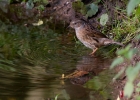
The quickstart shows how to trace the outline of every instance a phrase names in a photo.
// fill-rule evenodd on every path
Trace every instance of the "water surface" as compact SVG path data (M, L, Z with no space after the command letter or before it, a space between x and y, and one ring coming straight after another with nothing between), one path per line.
M59 61L59 60L56 61L54 60L48 65L52 67L50 67L27 65L22 65L23 69L17 69L20 71L16 72L10 72L3 70L1 70L0 74L0 96L1 100L54 100L54 99L58 94L58 100L106 100L110 98L111 100L112 96L110 95L112 90L110 86L109 88L110 80L113 76L108 69L110 60L109 59L105 59L101 57L91 57L87 55L88 56L79 56L79 58L77 54L77 59L71 59L71 58L64 60L65 59ZM67 80L60 79L61 75L61 74L65 73L70 70L74 70L72 69L91 71L93 71L95 76L93 76L85 85L81 85L73 84L71 81L73 80L65 79ZM79 82L80 84L80 79L78 80L77 78L76 82L78 83Z
M75 37L73 31L67 31L63 24L59 23L59 25L53 23L53 20L43 20L44 24L40 26L25 26L24 23L29 23L31 19L23 23L11 24L11 22L5 22L0 21L0 81L0 100L54 100L55 97L58 97L58 100L106 100L110 99L114 100L111 94L113 89L110 84L113 74L108 69L110 65L112 58L107 57L102 53L107 54L109 52L109 48L107 51L103 50L99 52L97 50L97 55L92 57L88 55L91 51L81 44ZM86 71L91 73L93 75L87 75L78 78L70 79L61 79L61 74L70 74L75 70L81 70ZM55 26L59 26L58 30Z

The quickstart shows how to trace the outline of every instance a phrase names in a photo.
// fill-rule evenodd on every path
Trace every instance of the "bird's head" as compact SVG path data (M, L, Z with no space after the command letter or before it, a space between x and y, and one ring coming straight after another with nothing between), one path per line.
M75 19L70 22L70 27L75 28L73 29L78 29L82 27L83 27L83 26L85 22L83 20Z

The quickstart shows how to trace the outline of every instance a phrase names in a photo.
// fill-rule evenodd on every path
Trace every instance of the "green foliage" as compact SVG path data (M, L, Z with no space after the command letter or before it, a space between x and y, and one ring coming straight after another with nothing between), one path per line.
M139 74L140 68L137 67L137 64L135 67L131 67L129 66L126 70L126 75L128 79L125 86L124 91L125 95L129 97L132 95L134 89L133 84L134 80L135 80L137 75ZM140 67L140 63L138 66ZM129 93L128 91L129 89Z
M140 15L140 6L138 6L136 10L134 12L135 16L139 17Z
M0 68L5 70L12 71L16 71L15 66L14 68L15 64L11 61L6 59L0 59Z
M132 67L130 65L126 70L126 75L128 79L124 88L124 95L130 98L134 90L134 86L133 83L139 73L140 69L140 63L137 63L136 65ZM138 88L135 89L138 90Z
M36 8L41 11L45 10L45 7L42 5L40 5Z
M138 5L140 2L140 0L130 0L127 6L127 14L130 15L135 8L137 5L138 7Z
M91 17L97 13L98 11L98 6L93 3L90 4L86 6L87 14L86 12L86 17Z
M31 9L35 6L34 5L32 0L28 0L30 1L26 2L26 9Z
M125 73L127 77L127 81L125 86L124 89L124 95L128 97L132 97L131 96L134 90L134 86L133 83L137 77L138 73L139 74L140 69L140 65L138 62L137 64L132 66L130 62L131 62L132 59L135 54L139 54L137 49L136 48L132 48L132 46L131 45L127 45L126 47L122 49L117 51L117 56L118 54L119 58L116 58L113 62L110 68L113 68L119 64L125 61L126 64L126 62L130 65L128 65L129 67L122 68L122 70L114 77L114 81L116 79L124 73ZM123 27L124 22L125 23L125 27L124 32L127 31L128 31L129 35L128 33L126 37L125 36L125 41L127 42L131 40L133 38L137 41L140 39L140 35L139 34L136 36L134 35L140 32L138 27L138 29L135 28L137 28L137 24L136 23L128 22L130 21L125 21L121 24L122 25L116 28L119 29L119 32L120 32L124 29L120 27L122 27ZM138 13L135 13L136 18L135 16L134 20L136 20L137 19L138 21L137 17L139 16ZM139 88L136 88L136 90L139 90ZM120 60L122 59L126 59L124 60ZM121 28L120 30L119 28ZM135 36L135 39L134 37ZM121 55L121 58L120 57Z
M99 77L97 77L99 76L95 77L87 82L85 85L87 87L91 89L99 90L99 89L103 88L103 85Z
M135 40L139 40L140 38L140 34L136 36L135 39Z
M134 54L135 54L137 50L135 49L131 49L131 47L130 49L131 45L126 46L124 49L119 50L117 53L118 55L123 56L127 59L131 59Z
M38 10L43 11L45 9L44 5L48 4L48 0L28 0L26 3L26 9L32 9L34 7L34 3L37 3L39 5L37 6L36 6Z
M117 51L117 55L122 56L120 57L115 59L110 67L111 68L113 68L119 64L125 61L126 64L126 61L128 65L127 67L122 69L115 77L114 79L116 79L120 76L125 72L125 73L127 77L127 81L124 88L124 95L128 97L129 98L130 98L134 90L134 86L133 83L137 77L140 71L140 63L138 62L137 64L133 65L132 66L131 61L133 57L133 56L137 54L139 57L138 53L139 54L137 49L136 48L132 48L132 47L131 45L127 45L126 47L122 49ZM139 35L135 37L137 37L136 41L138 38L139 40Z
M134 66L136 67L128 67L126 70L126 75L128 76L128 80L131 82L133 82L136 77L138 74L140 70L140 63L138 63Z
M122 68L118 73L118 75L117 73L113 79L113 81L114 81L120 77L125 71L126 68Z
M44 6L48 4L48 0L0 0L0 8L3 12L7 13L8 9L8 5L10 5L10 3L17 2L21 3L19 2L25 2L25 5L26 9L31 9L35 7L39 10L41 10L41 11L45 9L45 7ZM36 3L36 6L33 4Z
M82 13L84 15L87 17L91 17L97 13L98 11L98 6L93 3L87 4L89 5L84 5L84 3L80 1L76 1L72 3L73 8L78 12Z
M111 92L109 88L111 87L107 84L110 84L110 80L113 76L114 75L110 73L113 73L109 71L111 70L105 70L101 72L97 75L99 76L94 76L92 79L85 83L87 84L84 84L84 87L89 88L91 90L96 91L100 94L97 94L101 96L101 98L100 99L98 98L100 100L106 100L107 98L111 98L110 94L109 93ZM106 74L107 73L109 74Z
M114 77L114 81L116 79L124 73L126 74L127 80L127 81L124 88L124 95L128 97L128 98L131 97L132 94L134 90L134 84L133 84L137 77L139 73L140 69L140 64L138 63L134 65L131 64L132 60L134 56L134 55L138 55L139 56L138 50L136 48L132 48L132 45L127 45L126 47L117 51L117 55L122 58L116 58L113 62L111 66L111 68L113 68L119 64L123 62L128 64L128 66L126 66L119 71L121 72L117 72L119 73ZM118 39L122 34L124 38L123 41L124 44L130 42L132 39L136 41L139 41L140 37L139 32L140 32L139 25L136 23L140 21L139 16L140 15L139 12L139 5L136 10L135 12L134 10L134 17L133 17L129 20L124 20L120 23L117 24L115 28L114 28L112 32L116 34L115 39L118 35ZM132 7L131 9L130 4L128 4L128 6L127 11L129 15L132 11L129 11L135 8L134 6L134 8ZM129 3L135 2L137 0L131 0ZM120 60L120 61L117 59L123 59L122 61ZM135 89L137 90L140 88L136 89L138 88ZM132 4L131 4L131 5L135 6ZM115 61L115 65L114 63Z
M123 57L119 57L115 59L112 63L110 67L110 69L112 69L117 65L121 64L124 60L124 58Z
M111 31L109 32L114 34L114 40L118 40L123 41L124 45L125 44L131 41L138 32L140 32L139 28L137 27L139 27L137 23L138 20L139 22L139 19L137 18L133 18L130 20L122 20L122 22L118 21L116 23L115 28L114 26L112 30L109 30ZM134 21L131 21L132 20Z
M124 95L130 98L133 92L134 88L133 83L129 82L127 82L124 88Z
M100 23L102 26L106 25L106 24L108 20L108 14L102 14L100 18Z
M57 33L54 33L54 31L50 29L46 30L43 29L43 25L41 26L36 27L32 26L28 28L28 27L16 25L6 24L0 21L1 25L0 23L1 30L0 28L0 68L6 69L9 70L14 71L14 67L12 66L15 66L14 62L16 59L20 59L24 58L28 59L32 59L32 62L35 64L39 63L39 61L43 61L42 62L47 59L51 59L55 53L59 46L59 44L56 37L58 37Z
M27 63L34 65L39 65L47 67L53 67L57 74L63 71L60 67L61 63L60 61L64 61L68 62L64 66L64 70L72 67L68 67L66 68L65 66L71 66L71 59L68 61L66 58L69 56L73 59L77 59L76 53L77 54L82 55L81 51L85 53L87 49L82 45L76 44L78 46L75 46L75 42L71 40L73 40L73 36L69 37L68 36L69 40L63 41L64 40L62 35L61 35L63 32L66 33L65 27L63 27L63 23L58 23L57 27L58 26L62 26L57 28L53 22L52 19L43 19L35 21L37 23L32 23L31 22L29 26L24 26L25 22L21 24L11 24L10 22L5 23L2 21L0 21L0 68L10 71L17 71L18 67L23 67L24 69L24 63L21 62L24 61ZM64 35L67 36L67 34ZM69 43L69 45L66 44ZM51 30L54 29L56 30Z

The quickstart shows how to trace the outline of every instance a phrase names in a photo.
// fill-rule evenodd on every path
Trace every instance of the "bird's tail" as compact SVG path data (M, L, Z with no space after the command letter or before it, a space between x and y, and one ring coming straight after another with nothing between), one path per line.
M120 46L123 46L123 44L118 42L113 42L115 41L111 42L111 44L116 44Z
M105 46L106 45L115 44L121 46L123 46L123 44L118 42L112 41L114 40L106 39L104 41Z
M116 42L113 40L105 38L98 38L98 40L100 43L101 44L106 45L115 44L120 46L124 46L123 45L122 43Z

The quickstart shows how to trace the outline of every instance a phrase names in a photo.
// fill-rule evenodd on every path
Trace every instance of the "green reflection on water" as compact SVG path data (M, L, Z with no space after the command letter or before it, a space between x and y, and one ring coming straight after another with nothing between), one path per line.
M60 67L64 65L68 67L73 66L68 64L76 62L77 56L76 56L79 52L79 55L82 55L82 52L85 52L85 47L83 46L80 45L82 44L75 45L74 36L73 34L71 37L67 36L67 32L66 34L65 31L63 35L62 31L58 31L60 28L53 30L49 28L45 28L48 27L50 25L52 28L52 23L48 25L47 21L46 24L39 26L24 26L24 24L23 23L19 24L14 24L14 25L9 22L8 24L1 21L0 22L0 67L7 70L16 71L16 67L19 67L16 65L20 64L21 65L28 62L29 63L34 65L38 65L51 66L49 67L55 66L56 71L61 70ZM63 41L64 39L64 37L67 41ZM68 40L65 38L71 38ZM60 33L55 33L57 32L62 32ZM61 26L64 28L66 27Z

